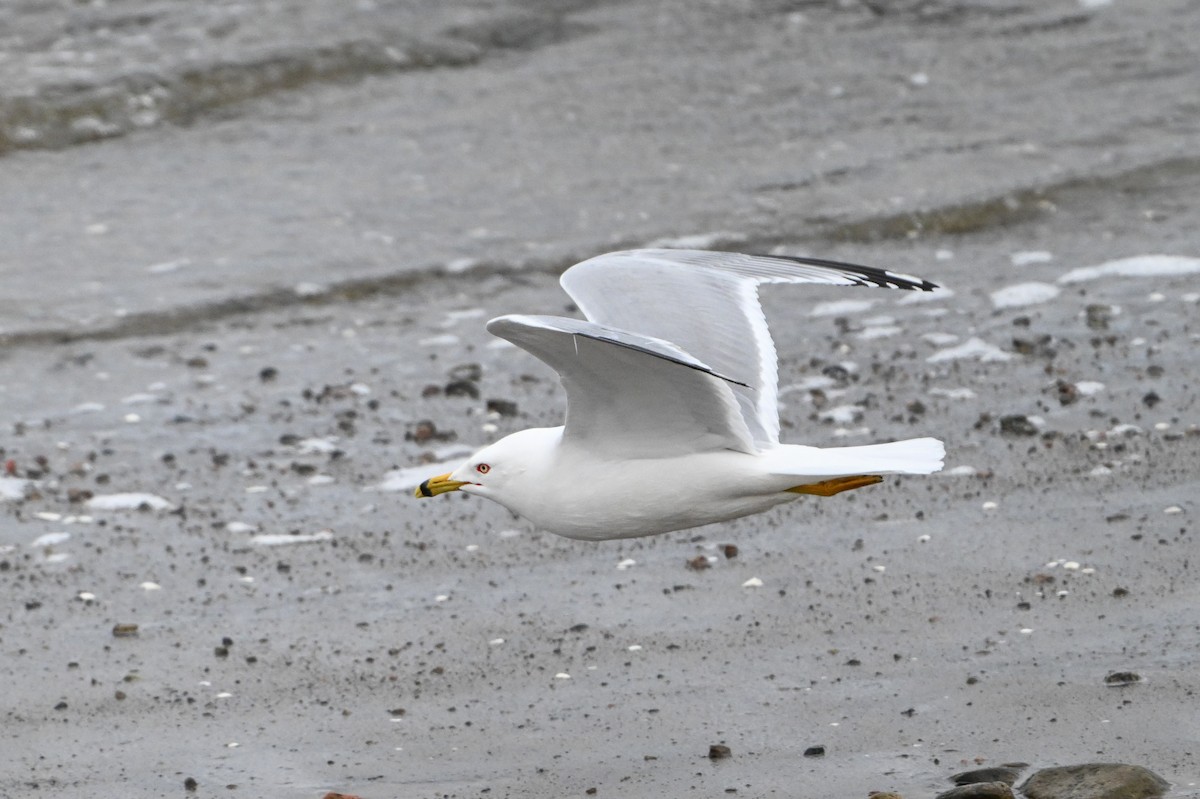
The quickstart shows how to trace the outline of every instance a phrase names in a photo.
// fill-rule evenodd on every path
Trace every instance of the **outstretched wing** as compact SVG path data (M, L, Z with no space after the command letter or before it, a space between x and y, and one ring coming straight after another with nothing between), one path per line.
M645 249L609 253L581 262L562 274L561 284L589 320L610 327L632 331L670 342L739 384L731 386L756 448L769 449L778 443L777 366L776 352L758 297L759 283L806 283L932 291L938 286L919 278L880 269L818 259L687 250Z
M754 452L754 446L728 379L672 343L584 321L552 316L505 315L489 321L486 329L536 356L557 372L569 398L563 443L584 445L591 452L617 458L659 457L718 449Z

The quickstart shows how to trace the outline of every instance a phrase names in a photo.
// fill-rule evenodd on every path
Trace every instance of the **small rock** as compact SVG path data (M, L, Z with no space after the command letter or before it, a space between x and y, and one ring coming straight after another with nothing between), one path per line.
M728 758L731 756L731 748L722 744L714 744L709 747L708 757L713 760Z
M466 396L477 400L481 394L476 383L468 380L458 380L447 383L444 387L444 392L447 397L462 396Z
M192 777L185 778L184 785L186 791L192 792L196 791L198 787L198 783L196 779Z
M1011 785L1015 783L1025 764L1011 764L1002 766L977 769L959 773L949 778L957 786L962 786L980 783L999 782Z
M1002 435L1019 436L1033 436L1037 434L1038 430L1037 426L1024 415L1013 414L1001 417L1000 422L1000 431Z
M699 571L705 570L711 567L711 564L705 555L697 555L686 562L687 568L692 570Z
M1014 795L1010 786L1003 782L984 782L960 786L937 795L936 799L1014 799Z
M1149 408L1152 408L1161 402L1161 398L1155 391L1150 391L1142 398L1142 402Z
M826 752L826 747L823 745L808 746L803 753L805 757L823 757Z
M138 625L133 623L116 623L111 630L114 637L136 637L138 634Z
M890 791L871 791L868 795L868 799L903 799L903 797L898 793Z
M493 412L505 417L512 417L518 415L518 406L516 402L508 400L492 398L486 401L486 411Z
M1076 385L1060 379L1056 384L1056 391L1060 404L1064 406L1074 404L1079 398L1079 391Z
M1170 785L1157 775L1141 766L1124 764L1096 763L1043 769L1031 776L1019 789L1030 799L1151 799L1162 796Z
M733 559L737 557L739 553L739 550L737 546L733 544L727 544L723 546L723 553L726 559Z
M275 380L278 376L278 369L271 366L260 369L259 376L260 381L265 383Z
M1112 306L1101 304L1091 304L1086 307L1086 321L1088 329L1097 330L1107 330L1113 315L1113 310Z
M1110 672L1104 679L1105 685L1116 687L1131 685L1141 681L1141 677L1138 673L1130 671L1120 671L1116 672Z

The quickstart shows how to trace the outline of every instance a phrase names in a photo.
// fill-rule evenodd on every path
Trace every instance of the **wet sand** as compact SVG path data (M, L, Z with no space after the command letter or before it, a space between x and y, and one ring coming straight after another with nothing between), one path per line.
M68 151L21 151L0 160L0 188L10 203L0 370L4 460L14 463L0 500L0 667L7 683L2 794L73 796L476 796L865 796L871 789L932 797L964 768L1022 760L1035 767L1106 759L1141 764L1173 782L1172 797L1197 794L1195 514L1200 440L1195 365L1200 299L1195 273L1062 279L1074 269L1152 253L1196 257L1200 171L1182 147L1195 114L1173 82L1183 4L1142 13L1119 3L1090 12L1070 3L1007 14L964 3L948 18L778 4L775 16L713 7L667 19L634 3L581 10L590 32L553 45L498 55L477 68L383 77L266 98L227 119L151 130ZM532 530L496 505L456 496L416 502L404 477L516 429L561 421L562 393L548 370L518 350L494 347L482 323L500 312L564 312L555 269L589 252L687 234L706 242L862 261L931 278L954 294L914 305L886 290L767 288L763 296L779 351L785 440L830 445L934 434L948 443L947 472L795 504L739 522L641 540L588 545ZM815 97L843 84L859 104L815 121L796 115L796 80ZM829 50L820 75L776 65L789 36ZM985 110L1038 103L1058 119L994 114L1005 135L968 136ZM130 491L164 498L170 510L101 510L88 501ZM686 82L732 106L666 104L654 96ZM1083 60L1079 37L1125 43ZM587 72L607 90L566 103ZM1111 671L1137 671L1142 681L1120 689L1104 684ZM830 167L808 159L820 143L847 156ZM909 140L894 115L907 109L923 133ZM1008 49L1004 70L989 72L989 43ZM488 414L489 399L516 403L516 415ZM857 41L895 44L851 58ZM598 72L624 41L622 68ZM707 758L714 743L730 746L729 759ZM980 72L938 72L949 59ZM1122 84L1101 66L1143 76ZM838 300L872 303L824 314ZM652 58L639 40L668 41ZM1020 73L1040 68L1043 92Z

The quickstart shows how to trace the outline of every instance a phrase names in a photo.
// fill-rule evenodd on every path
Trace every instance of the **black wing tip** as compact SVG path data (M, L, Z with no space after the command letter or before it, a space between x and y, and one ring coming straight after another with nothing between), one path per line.
M767 254L754 256L806 265L826 268L845 273L852 278L858 278L856 285L867 285L905 290L916 290L930 292L942 287L938 284L916 276L892 272L881 268L852 263L812 257Z

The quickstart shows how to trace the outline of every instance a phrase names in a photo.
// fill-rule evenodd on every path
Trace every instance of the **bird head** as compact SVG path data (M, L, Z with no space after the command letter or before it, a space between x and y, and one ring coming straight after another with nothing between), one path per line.
M419 498L430 497L455 491L486 497L507 505L506 498L512 499L520 495L531 471L536 472L544 466L548 467L561 434L561 428L533 428L514 433L478 451L454 471L427 479L415 490L414 495Z

